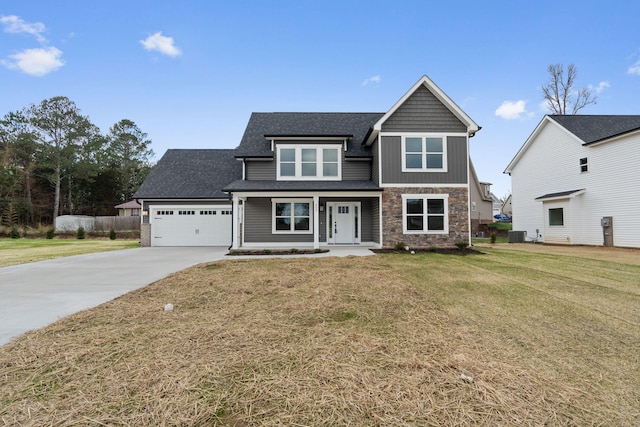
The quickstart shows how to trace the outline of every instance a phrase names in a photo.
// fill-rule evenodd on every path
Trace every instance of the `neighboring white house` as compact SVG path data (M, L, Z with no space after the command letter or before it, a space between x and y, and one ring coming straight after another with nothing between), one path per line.
M511 175L512 188L513 230L526 231L528 240L537 239L546 243L630 247L640 247L640 116L594 115L546 115L503 172Z

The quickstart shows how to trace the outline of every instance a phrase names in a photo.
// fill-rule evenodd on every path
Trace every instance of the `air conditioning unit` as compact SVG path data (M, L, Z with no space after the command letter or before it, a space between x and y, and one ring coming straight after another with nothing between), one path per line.
M508 234L508 242L511 243L525 243L526 231L509 231Z

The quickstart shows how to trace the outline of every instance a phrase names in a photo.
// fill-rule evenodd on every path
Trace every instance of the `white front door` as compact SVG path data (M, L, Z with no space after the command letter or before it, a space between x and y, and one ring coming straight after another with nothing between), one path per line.
M361 202L327 202L327 241L331 244L356 244L360 243Z

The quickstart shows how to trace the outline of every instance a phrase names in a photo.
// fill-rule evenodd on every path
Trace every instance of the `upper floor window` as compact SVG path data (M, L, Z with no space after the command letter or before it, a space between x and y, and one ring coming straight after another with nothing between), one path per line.
M279 145L277 151L278 161L277 172L278 180L318 180L320 179L339 180L341 176L340 153L340 146L323 146L307 145L303 146L285 145Z
M446 140L444 136L404 136L402 142L402 168L403 172L446 172L447 168L446 147Z
M588 158L584 157L586 158L580 158L580 168L581 172L587 172L588 170Z

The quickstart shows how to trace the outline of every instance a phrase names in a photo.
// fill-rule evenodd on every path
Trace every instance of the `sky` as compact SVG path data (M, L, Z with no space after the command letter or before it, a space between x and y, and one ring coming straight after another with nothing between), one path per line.
M235 148L239 143L251 112L386 112L425 74L483 128L470 141L471 156L480 180L492 183L492 192L502 198L510 193L510 178L502 172L548 110L544 105L541 88L548 80L549 64L574 64L578 71L576 87L591 89L598 102L583 109L582 114L640 114L640 1L464 1L398 0L394 1L184 0L180 1L0 0L0 117L55 96L66 96L105 133L122 118L134 121L151 138L156 161L170 148Z

